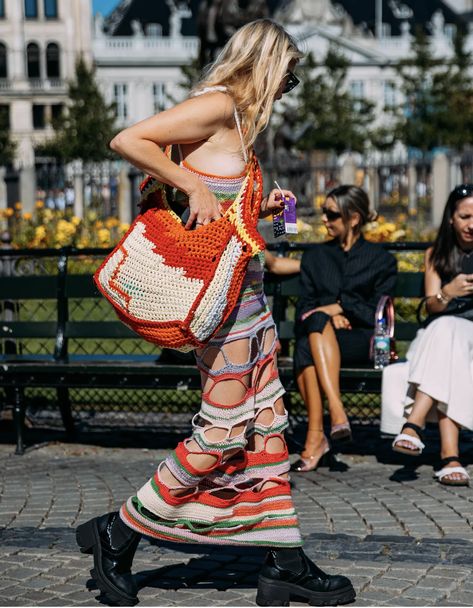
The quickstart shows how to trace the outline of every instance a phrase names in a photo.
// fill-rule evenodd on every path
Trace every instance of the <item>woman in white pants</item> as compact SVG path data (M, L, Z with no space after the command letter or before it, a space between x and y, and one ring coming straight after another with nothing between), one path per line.
M439 482L448 485L469 485L469 475L459 460L459 430L464 427L473 431L473 184L467 184L455 188L449 196L439 231L433 246L425 252L425 278L426 308L429 315L425 328L419 331L408 352L408 385L406 413L407 421L393 443L393 450L415 456L420 454L425 446L422 441L422 429L430 412L435 411L438 417L441 440L441 468L435 475Z

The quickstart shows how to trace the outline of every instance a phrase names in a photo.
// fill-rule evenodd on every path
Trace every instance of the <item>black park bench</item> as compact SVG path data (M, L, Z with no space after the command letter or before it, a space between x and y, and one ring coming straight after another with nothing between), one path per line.
M100 294L93 283L92 273L109 250L64 248L60 250L0 250L0 403L12 408L17 441L16 454L24 453L24 425L26 408L34 390L47 388L54 393L67 434L73 436L75 427L71 407L71 391L84 389L149 389L155 391L199 391L201 375L190 361L160 356L160 350L140 339L116 318L110 306ZM299 294L298 276L279 276L267 273L265 279L265 289L270 300L282 347L279 367L283 383L289 395L298 390L292 372L291 349L293 326L294 302ZM341 374L341 388L343 392L380 393L380 372L366 366L355 368L343 368ZM396 298L421 298L423 293L423 274L419 272L401 272L398 277ZM416 335L416 322L396 320L396 340L409 342ZM428 246L424 243L390 243L387 248L394 252L420 252ZM280 254L306 249L311 244L282 243L269 247Z

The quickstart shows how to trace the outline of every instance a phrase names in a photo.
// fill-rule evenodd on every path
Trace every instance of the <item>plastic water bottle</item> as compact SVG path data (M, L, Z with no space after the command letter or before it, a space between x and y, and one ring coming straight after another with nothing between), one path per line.
M386 324L383 318L377 321L374 339L374 369L382 369L388 365L390 361L390 338L386 329Z

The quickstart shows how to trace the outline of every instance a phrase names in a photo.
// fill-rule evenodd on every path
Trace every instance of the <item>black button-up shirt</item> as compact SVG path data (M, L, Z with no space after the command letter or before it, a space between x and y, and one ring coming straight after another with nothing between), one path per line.
M320 306L339 303L353 327L374 327L374 317L379 298L385 294L393 296L396 282L397 266L394 256L378 244L369 242L360 236L351 249L345 253L337 240L319 244L304 253L302 258L300 278L302 295L299 299L296 310L296 326L301 322L301 317L304 313ZM315 320L311 314L303 323L305 331L311 331L311 325Z

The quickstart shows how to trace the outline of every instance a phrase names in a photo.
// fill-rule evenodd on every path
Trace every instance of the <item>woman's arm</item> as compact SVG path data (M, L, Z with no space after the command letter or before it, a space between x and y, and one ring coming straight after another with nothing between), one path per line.
M112 149L142 171L161 181L186 193L189 197L190 215L186 227L190 228L195 221L205 224L220 217L218 203L215 197L197 176L181 168L167 157L161 149L171 144L181 144L201 142L203 144L226 124L233 113L233 103L229 96L219 91L187 100L168 110L140 122L120 132L112 141L110 145Z
M442 287L440 277L431 263L430 256L432 248L430 248L426 251L425 258L425 271L424 282L426 298L426 309L429 314L441 313L445 311L450 301L455 298L469 296L473 295L473 276L462 273L458 274L454 279Z
M294 274L300 272L301 261L297 259L276 256L267 250L264 251L265 261L265 265L269 272L280 275Z

